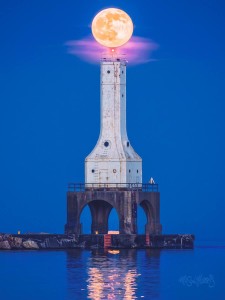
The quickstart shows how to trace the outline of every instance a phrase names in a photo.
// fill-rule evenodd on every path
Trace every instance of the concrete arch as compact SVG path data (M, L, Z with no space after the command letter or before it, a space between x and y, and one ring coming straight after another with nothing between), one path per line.
M118 205L113 200L91 199L93 200L86 202L88 203L83 203L78 212L78 221L80 225L80 219L82 212L86 206L88 206L90 210L92 219L91 228L91 233L94 234L98 233L99 234L104 234L108 233L108 226L109 216L113 208L114 208L117 214L119 220L120 222L120 215L118 209Z
M147 220L147 222L145 226L145 232L146 234L150 234L150 231L151 233L153 227L153 223L155 219L155 216L153 208L150 202L146 200L142 200L139 204L141 206L145 213Z
M107 203L110 207L111 205L111 209L114 208L119 216L119 208L117 204L114 201L110 200L106 199L108 200L95 198L88 201L83 202L80 206L79 208L78 206L79 212L78 216L80 219L80 215L81 215L84 208L88 205L90 209L96 206L98 206L99 210L101 210L101 205L105 206Z
M154 213L153 208L150 202L146 200L143 200L140 204L140 205L143 209L146 215L147 221L149 224L154 218Z
M68 233L80 234L81 232L80 216L84 207L88 205L91 211L92 219L91 231L93 235L97 232L101 234L105 234L108 233L108 220L110 212L114 208L117 213L119 221L119 230L121 234L136 234L136 206L137 206L135 193L131 191L103 191L105 190L97 191L88 190L84 192L68 192L67 197L67 223L65 227L65 232Z
M118 216L119 222L120 225L121 216L119 213L119 208L117 204L118 203L112 200L114 199L96 199L94 198L90 200L84 199L84 201L76 201L79 199L75 198L76 202L75 208L76 222L75 229L76 227L76 233L81 234L82 232L82 225L80 219L83 211L86 206L88 206L90 210L91 214L91 234L107 234L108 232L108 224L110 212L111 212L113 208L114 208Z

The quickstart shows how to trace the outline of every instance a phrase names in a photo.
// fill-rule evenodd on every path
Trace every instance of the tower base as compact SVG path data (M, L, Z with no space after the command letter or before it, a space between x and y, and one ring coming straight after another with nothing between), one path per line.
M83 210L88 204L91 212L92 221L91 228L91 234L108 234L108 219L111 211L114 207L119 217L119 234L137 234L137 208L139 204L143 208L146 215L147 221L145 229L145 234L158 235L162 234L162 227L160 223L160 193L155 191L131 190L112 190L104 189L100 190L92 189L93 190L73 191L69 191L67 194L67 223L65 226L65 234L74 234L78 235L82 234L82 226L80 223L80 217Z

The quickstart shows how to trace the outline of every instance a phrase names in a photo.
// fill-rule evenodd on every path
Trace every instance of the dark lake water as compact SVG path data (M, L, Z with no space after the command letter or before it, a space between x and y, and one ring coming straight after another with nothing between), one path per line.
M225 299L225 247L215 243L209 243L203 242L196 246L194 250L122 250L118 253L83 251L78 250L62 251L0 251L0 299L4 300L13 299L33 300L40 299L44 300L57 299L67 300L78 299L181 299Z

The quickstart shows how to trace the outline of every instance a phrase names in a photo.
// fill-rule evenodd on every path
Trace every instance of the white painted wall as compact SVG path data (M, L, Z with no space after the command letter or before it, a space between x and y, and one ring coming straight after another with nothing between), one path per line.
M101 185L107 183L142 183L142 160L138 154L133 149L127 136L126 125L126 61L113 61L109 60L101 62L101 126L99 139L94 149L85 159L85 183L93 183Z

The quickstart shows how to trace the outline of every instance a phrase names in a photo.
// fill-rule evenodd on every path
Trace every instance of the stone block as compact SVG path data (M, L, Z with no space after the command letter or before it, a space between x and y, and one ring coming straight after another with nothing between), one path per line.
M11 248L11 247L8 241L6 239L5 241L1 241L0 244L0 249L10 250Z
M39 247L37 243L36 242L29 239L30 240L27 240L22 243L24 248L27 249L39 249Z

